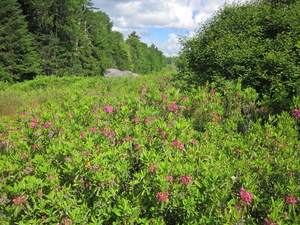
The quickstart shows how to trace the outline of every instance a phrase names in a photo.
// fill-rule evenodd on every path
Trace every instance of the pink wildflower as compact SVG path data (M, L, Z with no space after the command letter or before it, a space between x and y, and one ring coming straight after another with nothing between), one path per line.
M240 194L239 192L241 199L242 197L242 201L245 202L246 205L250 205L250 203L252 200L252 194L246 191L244 191L246 190L242 188L241 190L240 188Z
M97 129L96 127L89 127L88 130L89 131L87 132L96 133Z
M158 166L155 164L151 166L148 168L148 170L149 172L154 173L157 168L158 170Z
M182 101L187 101L188 99L188 97L184 97L183 96Z
M86 137L84 132L80 132L79 135L82 137L80 138L85 138Z
M276 222L271 221L267 218L265 218L264 221L264 225L275 225L278 223Z
M132 120L137 123L139 121L138 116L135 116Z
M216 120L221 121L222 119L222 117L217 117Z
M172 142L172 146L175 146L179 148L179 149L183 149L184 147L184 142L182 141L180 141L177 139Z
M163 95L162 93L161 98L166 99L167 97L164 93Z
M108 113L114 113L114 111L111 106L107 105L105 106L104 107L105 111Z
M52 179L56 177L55 175L49 175L49 178Z
M161 191L163 192L158 192L156 195L156 199L157 197L160 201L165 202L169 202L168 195L169 197L169 192Z
M13 204L16 205L21 205L25 200L25 196L23 195L15 199L13 199Z
M65 221L65 225L70 225L72 222L72 220L70 219L66 219Z
M38 119L36 118L32 118L30 122L35 123L39 123Z
M191 182L192 180L189 175L182 175L181 177L182 183L187 184Z
M297 117L300 118L300 111L298 109L294 109L292 115L293 117Z
M145 119L145 123L147 123L152 121L157 118L154 116L152 117L150 117Z
M169 106L168 111L172 112L179 109L179 106L175 103L170 103L170 108Z
M296 204L297 202L295 197L288 195L285 197L286 202L292 204Z
M47 123L46 121L44 125L47 129L48 128L52 126L52 123L49 121Z
M172 182L173 180L173 176L169 175L167 178L168 181Z

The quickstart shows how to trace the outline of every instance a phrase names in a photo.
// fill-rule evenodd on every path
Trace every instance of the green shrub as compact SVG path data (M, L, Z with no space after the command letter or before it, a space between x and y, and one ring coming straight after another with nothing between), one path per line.
M203 85L207 82L216 82L221 85L224 80L235 81L233 82L241 81L242 88L251 87L255 89L260 95L261 100L264 95L268 96L268 101L275 111L287 110L291 103L292 97L300 94L300 71L299 64L300 60L298 47L300 28L299 24L300 10L300 2L298 1L287 3L259 1L255 1L250 3L235 3L226 5L221 9L210 19L200 26L194 38L182 40L184 46L177 63L179 71L174 80L182 87L194 87L199 85Z

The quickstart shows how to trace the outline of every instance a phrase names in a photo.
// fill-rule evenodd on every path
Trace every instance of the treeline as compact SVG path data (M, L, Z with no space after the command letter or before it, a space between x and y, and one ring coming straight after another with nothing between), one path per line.
M159 49L153 44L149 47L146 43L141 42L140 37L133 31L126 40L120 32L112 31L113 24L108 15L100 10L94 8L90 0L11 0L9 1L0 1L0 80L7 81L25 80L33 78L38 75L47 75L64 76L68 75L87 76L101 75L108 68L116 68L122 70L130 70L137 73L144 74L161 70L165 66L167 59Z
M183 48L177 62L179 72L176 76L176 81L179 86L187 88L206 84L208 82L214 82L220 86L225 86L227 81L235 82L240 82L243 88L252 87L260 94L260 99L268 100L275 110L289 109L290 104L300 93L300 1L294 0L253 0L248 2L227 4L214 14L212 18L208 20L200 26L194 38L186 40L182 40Z

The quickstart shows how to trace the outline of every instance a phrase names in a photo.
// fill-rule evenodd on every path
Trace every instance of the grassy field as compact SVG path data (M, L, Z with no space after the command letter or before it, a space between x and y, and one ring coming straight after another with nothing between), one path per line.
M70 77L66 78L44 77L10 86L2 83L0 87L0 112L2 116L0 127L0 224L270 224L300 224L299 200L300 196L300 140L299 128L300 122L299 99L295 97L294 104L289 111L274 116L263 102L257 101L258 95L253 89L240 90L240 84L226 83L221 88L211 84L186 92L180 90L172 85L172 72L164 71L160 74L143 76L136 78L88 78Z

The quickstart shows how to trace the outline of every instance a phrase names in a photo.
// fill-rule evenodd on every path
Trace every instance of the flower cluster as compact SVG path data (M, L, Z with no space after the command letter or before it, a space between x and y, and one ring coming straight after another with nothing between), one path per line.
M156 195L156 199L157 197L160 201L165 202L169 202L168 196L169 198L169 192L161 191L163 192L158 192Z
M242 200L246 205L250 205L250 202L252 202L252 194L248 192L243 188L241 190L240 188L240 193L239 193Z
M294 109L292 115L293 117L297 117L300 118L300 110L296 109Z
M32 118L30 122L32 123L30 124L29 128L34 129L36 124L39 123L38 119L37 118Z
M104 106L105 111L108 113L114 113L114 111L112 107L108 105Z
M13 204L16 205L21 205L25 200L25 196L23 195L15 199L13 199Z
M295 197L288 195L285 197L286 202L292 204L296 204L297 202Z
M178 149L183 149L184 147L184 142L177 139L173 141L171 145L180 148Z
M148 168L148 170L149 172L154 173L157 168L158 170L158 166L155 164L151 166Z
M187 184L191 182L192 182L192 180L189 175L182 175L181 177L182 183Z
M45 128L48 128L52 126L52 123L50 121L46 121L48 122L44 122L46 123L44 124Z
M170 107L168 109L169 112L173 112L179 109L179 106L175 103L170 103Z

